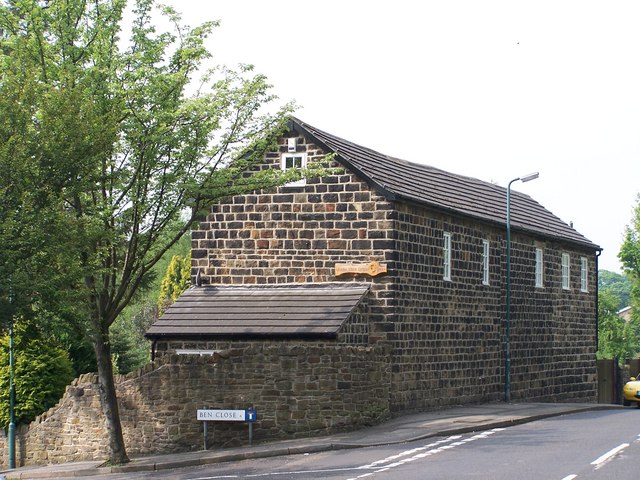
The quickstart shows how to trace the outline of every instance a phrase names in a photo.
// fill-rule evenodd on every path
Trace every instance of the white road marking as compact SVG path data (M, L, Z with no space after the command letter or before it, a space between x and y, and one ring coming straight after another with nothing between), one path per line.
M598 469L604 463L611 458L624 449L630 445L628 443L624 443L614 448L602 455L590 464L593 465ZM565 477L560 480L573 480L577 478L578 475L572 474ZM634 441L636 442L640 441L640 434L638 434L638 439Z
M433 447L459 439L462 436L458 435L456 436L451 436L441 440L432 443L425 446L416 448L409 450L404 451L399 453L371 463L358 468L366 469L373 468L379 465L387 463L409 455L429 449Z
M229 479L240 478L239 476L235 475L224 475L222 476L218 476L210 477L212 476L204 477L200 477L192 479L190 480L210 480Z
M593 465L598 466L612 457L625 448L629 446L629 444L628 443L624 443L607 452L592 462L591 461L591 465Z
M455 435L436 441L424 446L406 450L380 460L375 461L366 465L355 467L328 469L309 470L278 472L266 472L254 474L247 474L241 477L243 478L278 477L279 476L300 474L307 473L328 473L369 470L369 471L347 480L361 480L392 469L393 468L439 453L444 452L477 440L484 439L504 429L502 428L497 428L474 435L463 439L461 435ZM242 478L237 475L221 475L219 476L200 477L193 480L216 480L221 479ZM573 480L569 478L565 480Z
M243 478L275 477L279 476L292 475L298 475L312 473L312 474L325 473L337 473L355 470L360 469L356 467L348 467L346 468L320 469L301 470L274 472L266 472L255 474L246 474Z
M255 477L278 476L285 475L307 473L311 472L315 473L370 469L375 470L347 479L356 480L364 479L389 470L395 467L457 447L473 441L486 438L495 433L504 430L504 428L496 428L465 438L461 439L462 435L451 436L424 446L410 449L363 466L346 468L289 472L273 472L249 475L244 478ZM624 443L602 455L602 456L590 463L598 468L608 460L627 447L629 443ZM193 480L206 480L240 478L236 475L224 475L220 476L202 477ZM574 474L570 474L560 480L574 480L579 477ZM640 441L640 433L635 441Z
M373 475L377 473L381 473L402 465L439 453L443 452L476 440L484 439L500 431L505 430L502 428L496 428L465 439L459 440L462 436L460 435L447 437L447 438L424 446L404 451L392 456L371 463L358 468L363 469L369 469L378 467L375 471L371 472L347 479L348 480L359 480Z

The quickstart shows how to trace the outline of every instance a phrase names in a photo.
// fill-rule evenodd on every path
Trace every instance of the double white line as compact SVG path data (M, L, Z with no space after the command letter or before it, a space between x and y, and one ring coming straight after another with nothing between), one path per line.
M424 446L404 451L396 454L357 468L359 469L374 470L370 472L348 479L349 480L358 480L375 475L377 473L383 472L410 462L424 458L465 444L476 440L483 439L502 430L502 428L498 428L490 430L463 439L461 435L451 436Z

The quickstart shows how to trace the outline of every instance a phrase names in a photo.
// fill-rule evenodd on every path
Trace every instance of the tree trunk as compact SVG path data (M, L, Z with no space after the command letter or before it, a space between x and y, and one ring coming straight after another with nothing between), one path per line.
M94 349L96 354L99 382L100 399L102 408L105 418L105 424L109 438L110 456L110 462L114 465L124 464L129 462L124 443L114 380L108 329L106 330L100 326L101 321L94 322L97 331L94 341Z

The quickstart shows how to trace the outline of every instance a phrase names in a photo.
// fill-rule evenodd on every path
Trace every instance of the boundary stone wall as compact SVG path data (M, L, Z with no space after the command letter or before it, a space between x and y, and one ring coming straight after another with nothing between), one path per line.
M389 416L389 369L388 350L383 346L340 346L312 343L265 344L257 342L224 351L209 357L164 355L141 370L116 378L122 425L128 453L132 456L199 450L203 445L203 424L196 419L196 410L203 408L228 409L256 408L259 420L254 424L254 441L307 437L349 430L380 422ZM28 425L17 428L16 461L18 465L39 465L108 458L106 432L98 395L96 374L86 374L75 380L67 389L60 403ZM242 422L210 422L208 445L213 448L248 444L248 427ZM7 465L6 435L0 438L1 464Z

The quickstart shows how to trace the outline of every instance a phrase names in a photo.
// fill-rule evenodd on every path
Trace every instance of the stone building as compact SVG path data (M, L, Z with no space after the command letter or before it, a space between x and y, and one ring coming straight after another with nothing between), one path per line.
M627 322L631 320L632 316L632 307L628 306L621 309L617 312L617 315Z
M505 397L506 372L510 371L511 397L514 401L596 401L597 256L601 249L525 194L511 192L511 270L510 369L506 369L506 191L503 187L384 155L322 131L292 117L289 132L279 139L279 149L266 155L264 168L295 168L329 157L338 169L321 178L308 179L274 189L226 199L214 206L192 234L192 271L194 283L146 334L152 341L155 360L140 371L115 378L124 436L130 454L143 455L201 449L204 430L195 413L200 408L236 409L252 408L258 411L254 440L300 437L342 431L376 423L397 413L461 404L500 401ZM85 375L70 385L58 405L17 431L19 465L54 463L105 458L108 443L95 375ZM209 429L209 447L247 444L246 426L219 421ZM7 459L6 439L0 435L0 465Z
M170 353L206 355L221 351L280 347L290 349L327 349L323 362L339 351L357 358L360 351L380 351L368 388L378 396L370 422L395 412L503 400L505 391L506 219L506 189L500 186L378 153L291 118L289 132L279 139L279 150L266 155L265 164L273 168L299 168L333 153L332 162L341 169L325 177L303 180L271 190L229 198L215 205L192 234L192 275L199 280L148 331L156 356ZM597 258L600 248L525 194L511 191L511 251L510 390L513 401L596 401ZM332 388L307 378L314 389L335 388L338 393L349 393L354 375L368 375L364 361L361 372L338 368ZM295 424L302 415L293 404L276 422ZM283 398L294 398L307 390L288 384ZM246 400L259 409L266 397ZM354 409L362 410L364 405L354 402ZM256 382L267 381L257 373Z

